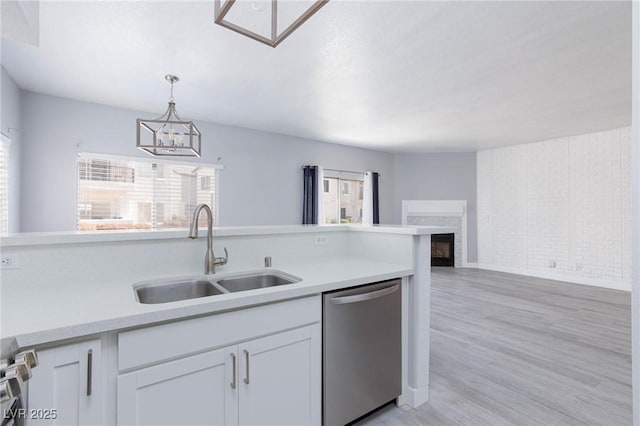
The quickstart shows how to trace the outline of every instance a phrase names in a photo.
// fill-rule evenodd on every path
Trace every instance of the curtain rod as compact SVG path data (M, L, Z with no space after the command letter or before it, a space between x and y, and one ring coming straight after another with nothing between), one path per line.
M346 173L350 173L365 174L365 172L357 171L343 170L327 168L323 168L323 170L338 172L342 173L342 172ZM305 169L303 168L308 166L303 166L300 168Z
M323 170L333 171L335 172L346 173L350 173L365 174L365 172L357 171L342 170L326 168L323 168Z

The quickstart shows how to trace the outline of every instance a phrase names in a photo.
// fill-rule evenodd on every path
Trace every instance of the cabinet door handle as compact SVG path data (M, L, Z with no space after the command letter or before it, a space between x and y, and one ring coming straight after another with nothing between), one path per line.
M244 383L247 384L249 384L250 383L249 378L249 353L247 350L243 350L245 355L246 367L246 375L244 379Z
M89 349L87 355L87 384L86 395L91 397L92 393L92 357L93 359L92 349Z
M231 355L232 359L232 381L230 385L232 389L235 389L236 387L236 371L237 367L236 360L236 356L233 352Z

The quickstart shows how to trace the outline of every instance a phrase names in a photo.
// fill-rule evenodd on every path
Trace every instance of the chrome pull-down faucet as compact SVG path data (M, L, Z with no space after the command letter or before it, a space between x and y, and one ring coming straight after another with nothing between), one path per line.
M198 239L198 221L201 211L204 210L207 214L207 249L205 259L205 274L215 274L217 265L225 265L228 260L228 253L226 248L224 248L225 253L225 257L215 257L213 249L212 210L205 204L199 204L195 209L188 237L192 239Z

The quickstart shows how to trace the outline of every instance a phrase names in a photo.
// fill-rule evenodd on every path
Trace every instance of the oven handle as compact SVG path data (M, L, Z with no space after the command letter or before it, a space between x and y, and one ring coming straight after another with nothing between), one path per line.
M395 284L388 287L382 289L360 294L347 296L334 297L330 299L330 302L334 304L345 304L361 302L370 300L389 295L395 292L399 289L400 285L399 284Z

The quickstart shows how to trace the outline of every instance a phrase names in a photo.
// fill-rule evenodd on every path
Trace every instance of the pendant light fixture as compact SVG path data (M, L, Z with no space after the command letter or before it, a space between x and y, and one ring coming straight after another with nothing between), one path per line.
M272 0L258 0L254 1L240 0L214 0L214 22L219 25L274 48L290 35L330 0L302 0L298 1Z
M154 156L200 157L201 143L201 133L192 121L185 121L180 118L176 111L173 95L173 87L174 83L179 81L179 77L172 75L166 75L165 78L171 85L171 91L167 110L163 115L155 119L137 119L137 147L142 150Z

